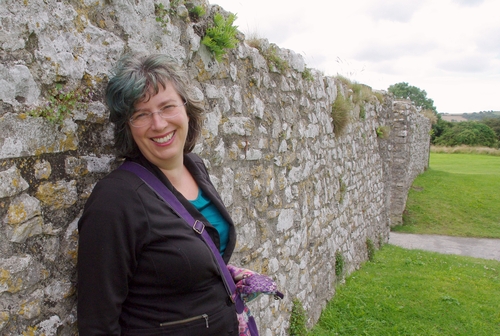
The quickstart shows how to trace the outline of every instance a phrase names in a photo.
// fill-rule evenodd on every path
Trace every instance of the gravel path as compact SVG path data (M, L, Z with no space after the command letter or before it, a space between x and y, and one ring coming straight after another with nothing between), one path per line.
M435 235L422 235L402 233L390 232L389 243L398 246L409 249L418 249L448 254L454 254L486 259L492 259L500 261L500 239L473 238L455 237Z

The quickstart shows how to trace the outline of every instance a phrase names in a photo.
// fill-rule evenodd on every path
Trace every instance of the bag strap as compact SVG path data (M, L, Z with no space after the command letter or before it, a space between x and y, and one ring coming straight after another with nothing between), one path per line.
M227 266L223 260L218 249L205 229L205 225L204 223L194 219L177 198L157 177L144 167L134 162L126 161L118 169L130 171L135 174L140 178L163 199L165 203L171 207L178 216L184 219L187 224L191 227L206 244L210 249L216 260L219 270L223 276L222 277L227 293L235 305L237 313L242 313L244 309L244 303L239 295L236 295L236 286L232 277L229 272Z

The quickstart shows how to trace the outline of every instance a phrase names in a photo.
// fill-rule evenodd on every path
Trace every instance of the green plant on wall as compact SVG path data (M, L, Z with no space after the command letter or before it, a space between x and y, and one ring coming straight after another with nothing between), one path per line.
M313 81L314 79L312 72L310 68L305 67L303 72L302 73L302 78L307 81Z
M338 94L332 106L331 114L333 119L334 131L337 136L341 135L344 131L350 120L350 111L352 107L351 102L347 99L341 94Z
M347 189L347 187L345 183L342 178L339 178L339 194L338 199L339 203L342 203L344 199Z
M290 318L289 335L292 336L305 336L308 334L307 325L306 326L307 320L306 313L300 301L296 298L292 300L292 309Z
M91 93L90 89L84 89L80 88L70 91L64 90L63 85L58 83L53 88L48 91L47 104L32 111L28 112L29 115L35 117L42 117L51 122L57 124L61 124L63 120L72 114L74 109L81 108L87 104L90 99Z
M390 127L388 126L383 125L376 128L376 133L378 138L385 139L389 138L390 134Z
M367 252L368 258L369 261L373 261L375 256L375 253L376 249L374 243L371 239L368 238L366 241Z
M164 6L162 3L156 4L155 2L154 6L155 10L156 21L160 23L163 28L165 28L168 22L168 18L167 15L169 12Z
M197 21L206 14L205 8L202 6L194 6L194 7L189 9L190 18L194 21Z
M278 47L274 45L271 45L263 54L264 58L268 61L270 71L274 69L272 68L276 68L279 72L283 72L289 69L289 65L287 61L281 58L278 54Z
M335 256L335 274L337 277L338 278L342 278L344 270L345 264L345 262L344 257L340 251L336 251Z
M361 106L360 104L360 107L359 116L361 120L365 120L366 118L366 109L363 103Z
M226 54L226 50L235 48L238 42L236 37L237 31L237 26L232 26L237 16L231 13L226 20L219 12L214 17L213 25L206 30L206 33L202 40L202 42L213 54L216 60L219 61L223 58L221 57Z
M289 69L290 67L289 63L278 55L278 48L276 45L272 44L265 49L262 45L262 40L255 37L251 37L245 41L248 45L259 50L268 63L268 67L270 71L274 71L275 69L280 72L283 72ZM302 74L302 78L310 81L314 80L310 69L306 67Z

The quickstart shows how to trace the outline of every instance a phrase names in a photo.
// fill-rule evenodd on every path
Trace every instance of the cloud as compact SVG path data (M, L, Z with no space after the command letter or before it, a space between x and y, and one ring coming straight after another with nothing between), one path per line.
M426 90L440 111L458 112L500 109L497 91L500 84L500 21L497 16L500 11L500 0L361 0L355 1L329 0L310 0L306 2L295 0L208 0L223 3L223 7L239 15L236 23L247 36L254 34L303 55L308 66L322 71L327 75L344 74L361 83L369 85L376 89L385 89L390 85L403 81ZM476 93L471 101L456 98L467 97L473 89Z
M476 40L476 44L480 52L485 53L490 53L494 54L497 59L500 59L500 26L496 27L491 27L484 30L480 32L478 32L478 36Z
M454 0L452 1L460 5L463 5L472 7L482 5L480 4L484 3L484 0Z
M422 7L424 1L418 0L382 0L378 1L373 1L368 3L367 9L367 13L376 20L386 20L399 22L403 22L403 23L411 21L412 18L416 11Z
M486 71L491 68L491 63L489 58L482 55L459 55L457 56L453 55L437 63L437 67L440 69L451 72L462 73L481 73Z
M413 41L410 39L400 42L386 41L375 41L375 43L365 44L352 56L357 60L361 61L378 62L394 60L402 57L409 56L417 57L422 56L437 47L437 44L431 41Z

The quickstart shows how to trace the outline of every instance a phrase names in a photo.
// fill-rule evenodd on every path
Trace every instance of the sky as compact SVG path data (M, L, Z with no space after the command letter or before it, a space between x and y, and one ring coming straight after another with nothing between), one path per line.
M390 85L403 82L426 91L428 98L432 99L439 113L465 113L485 111L500 111L500 0L301 0L209 0L211 4L218 4L226 10L237 15L235 26L248 37L265 38L282 48L290 49L303 56L307 67L319 70L328 76L342 75L356 82L368 85L377 90L386 90Z

